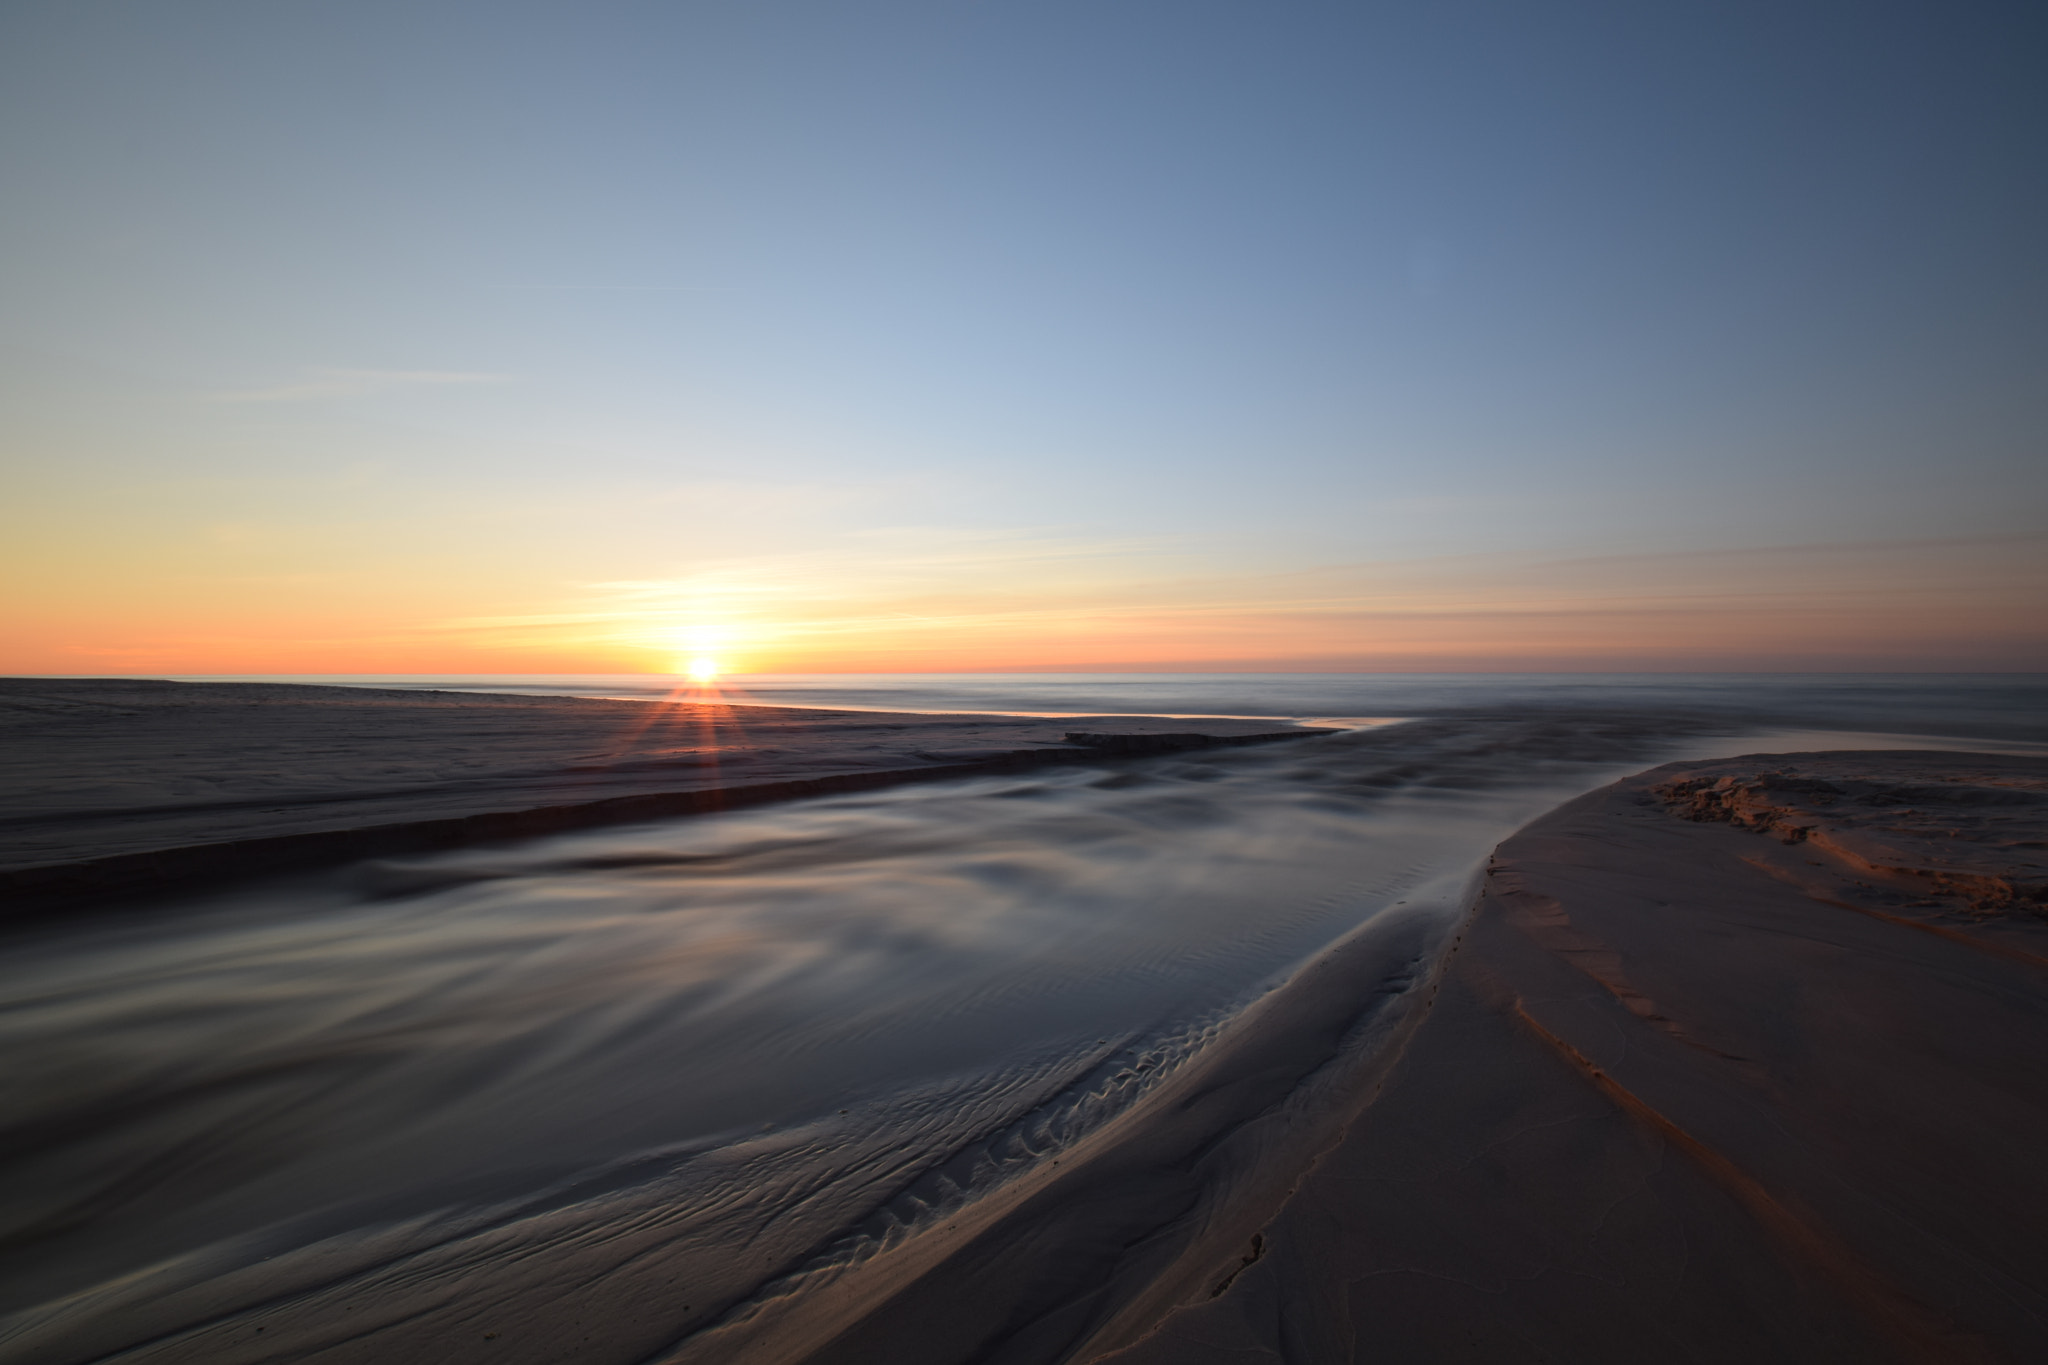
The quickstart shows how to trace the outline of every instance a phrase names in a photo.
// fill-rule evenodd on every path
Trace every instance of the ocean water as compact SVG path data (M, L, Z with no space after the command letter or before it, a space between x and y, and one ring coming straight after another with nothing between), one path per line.
M1034 677L737 679L722 686L736 701L901 708L1405 718L1287 744L925 785L349 867L11 934L1 961L0 1361L454 1360L705 1361L795 1359L976 1235L1033 1247L1016 1296L958 1358L978 1358L1090 1294L1137 1276L1127 1248L1170 1246L1240 1182L1190 1177L1229 1134L1295 1104L1302 1131L1393 1031L1457 924L1490 848L1566 798L1662 760L1827 747L1984 747L2048 753L2044 680ZM1025 1223L1073 1174L1133 1149L1155 1154L1123 1174L1109 1231ZM496 679L493 686L588 695L647 695L648 680ZM1042 1333L1002 1358L1058 1360L1073 1338ZM470 680L410 678L376 685L455 686Z
M1172 674L1030 674L918 674L732 675L708 688L677 675L235 675L188 680L292 682L645 700L709 696L739 704L935 712L974 712L1057 716L1123 714L1323 719L1441 716L1529 710L1675 716L1768 727L1781 725L2048 741L2048 674Z

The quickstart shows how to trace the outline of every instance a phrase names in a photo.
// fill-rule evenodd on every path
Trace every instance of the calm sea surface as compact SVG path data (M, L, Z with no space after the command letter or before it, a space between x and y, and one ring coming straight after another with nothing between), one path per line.
M1729 721L2048 741L2048 674L1033 674L737 675L720 680L710 695L736 703L931 712L994 712L1049 715L1104 714L1324 718L1433 716L1527 708L1673 715ZM706 696L705 689L683 677L629 673L625 675L358 675L218 677L194 681L273 681L639 699Z
M724 698L761 704L1060 714L1132 713L1403 720L1288 744L898 789L346 868L10 936L0 964L0 1313L0 1360L91 1360L402 1359L489 1320L507 1360L744 1360L835 1283L906 1258L1162 1104L1174 1079L1260 1023L1302 968L1342 946L1361 986L1349 1037L1369 1038L1375 1009L1440 953L1490 848L1569 796L1671 758L1845 747L1986 747L2048 753L2048 678L2020 677L918 676L732 678ZM675 682L640 678L302 678L290 680L638 698L671 694ZM1327 1058L1309 1049L1290 1062L1304 1078Z

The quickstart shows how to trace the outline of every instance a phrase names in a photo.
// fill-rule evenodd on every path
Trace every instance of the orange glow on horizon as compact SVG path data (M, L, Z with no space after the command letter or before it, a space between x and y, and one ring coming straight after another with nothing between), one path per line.
M1262 575L1174 576L1136 564L1086 562L1071 572L1005 553L910 562L768 557L693 577L563 585L430 574L230 579L173 569L148 574L108 562L14 577L20 586L0 648L0 673L72 675L668 673L686 692L716 694L723 679L778 673L1129 671L1528 671L1840 668L2037 670L2048 664L2047 549L2034 540L1821 546L1553 560L1508 554L1365 562Z

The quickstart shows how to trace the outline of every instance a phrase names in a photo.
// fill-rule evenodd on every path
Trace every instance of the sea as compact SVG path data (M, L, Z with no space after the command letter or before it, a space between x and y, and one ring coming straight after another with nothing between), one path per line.
M957 1359L1065 1360L1095 1304L1174 1247L1243 1181L1197 1171L1228 1134L1278 1114L1312 1134L1385 1050L1453 941L1493 848L1522 825L1578 795L1660 762L1823 749L1979 749L2048 755L2048 675L1712 675L962 674L746 676L717 680L718 698L737 704L957 713L1283 717L1322 729L1303 741L928 783L343 867L10 931L0 974L0 1361L575 1360L594 1364L802 1359L976 1237L1008 1236L1043 1205L1015 1295ZM346 676L238 680L637 699L703 695L700 685L662 676ZM1137 1149L1155 1153L1116 1185L1114 1236L1075 1218L1061 1183Z
M935 713L984 713L1045 716L1116 715L1283 718L1306 721L1427 716L1533 709L1652 715L1755 723L2048 742L2048 674L1713 673L1484 674L1198 673L1033 673L728 675L716 681L710 695L737 704ZM705 696L706 687L682 675L197 675L184 681L286 682L405 689L654 700Z

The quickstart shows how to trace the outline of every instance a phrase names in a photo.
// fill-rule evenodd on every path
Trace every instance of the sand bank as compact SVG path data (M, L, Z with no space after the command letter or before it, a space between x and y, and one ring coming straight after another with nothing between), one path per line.
M2040 879L2048 837L2048 763L1981 755L1842 752L1663 767L1571 803L1503 844L1431 1004L1378 1093L1236 1255L1215 1254L1211 1289L1159 1318L1098 1333L1080 1357L1136 1365L1249 1361L2037 1360L2048 1356L2048 1164L2048 940Z
M208 879L505 839L1052 762L1089 761L1311 733L1283 722L1115 717L1032 718L913 714L291 685L0 678L0 893L14 909L45 909L99 893L149 893Z

